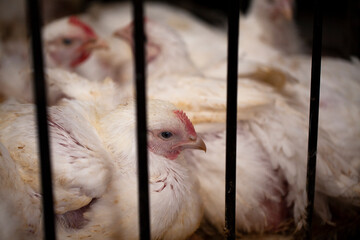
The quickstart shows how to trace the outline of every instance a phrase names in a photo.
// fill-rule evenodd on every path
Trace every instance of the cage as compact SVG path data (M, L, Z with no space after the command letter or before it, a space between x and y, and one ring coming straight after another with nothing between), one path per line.
M325 43L322 47L324 54L350 59L356 62L355 56L359 56L359 19L356 13L359 9L359 4L355 1L348 1L340 5L330 2L326 4L320 1L316 1L315 8L315 28L312 27L312 10L313 5L312 1L298 1L298 18L300 30L305 39L309 49L312 47L311 97L310 118L308 157L310 161L307 172L308 177L306 186L308 193L307 223L311 226L315 183L315 167L317 148L317 138L319 102L319 87L321 64L321 43ZM238 27L239 22L233 20L238 18L239 2L229 3L235 5L228 11L227 4L211 1L174 1L177 5L190 11L211 24L221 28L227 25L229 33L228 40L228 50L227 55L229 64L227 70L228 78L227 121L226 170L227 174L226 185L227 190L225 222L225 236L229 239L235 239L235 214L236 150L236 143L237 107L232 100L236 98L237 92L236 81L230 81L238 77L238 56L237 52L238 44L238 30L241 38L242 30ZM42 159L50 159L49 143L46 116L46 99L45 95L43 61L38 52L41 47L40 27L41 19L38 7L33 1L28 1L29 13L29 21L31 28L31 38L33 57L35 86L36 92L37 113L41 159L43 199L44 207L44 226L46 239L55 239L53 202L51 178L49 161ZM138 121L137 136L139 146L146 146L146 116L144 83L145 69L144 34L142 1L134 1L137 7L134 11L135 19L134 25L135 33L135 48L137 93L137 117ZM150 233L147 164L147 153L146 148L138 147L139 163L139 174L140 239L150 239ZM344 222L344 227L334 228L327 226L315 225L319 230L311 232L311 228L304 228L302 232L295 234L294 238L305 238L328 239L330 235L345 239L350 239L359 235L356 228L357 216ZM90 4L84 1L79 1L69 13L66 8L59 12L51 6L49 12L45 12L45 23L63 15L82 12ZM269 234L250 236L242 234L237 237L241 238L273 238L288 237L289 231L275 236L270 232ZM212 236L200 230L195 237L212 240ZM13 28L5 28L1 35L5 39L8 34L12 32ZM245 11L250 3L246 1L240 1L241 9ZM343 26L343 35L333 33L339 29L339 25ZM223 233L214 233L213 239L221 239ZM227 14L232 17L228 25L227 24ZM45 1L42 6L46 7L49 2ZM322 14L324 14L324 25L322 25ZM320 37L324 31L324 38ZM305 153L308 149L302 149Z

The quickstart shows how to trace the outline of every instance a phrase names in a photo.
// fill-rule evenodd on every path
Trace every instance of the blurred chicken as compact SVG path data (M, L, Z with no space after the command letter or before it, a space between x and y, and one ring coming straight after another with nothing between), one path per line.
M98 37L91 27L76 17L75 16L71 16L53 22L45 26L44 31L44 44L46 60L49 67L62 67L66 69L73 69L88 59L91 53L95 49L104 48L108 46L100 39Z
M179 35L166 25L160 23L147 18L145 21L145 30L147 38L146 49L147 75L149 79L157 79L164 76L176 74L185 75L201 75L201 72L196 67L189 56L186 46ZM132 46L134 49L133 36L133 23L131 23L126 26L115 31L114 35L126 41L128 45ZM169 59L173 59L173 61L169 61Z
M247 15L240 18L240 24L239 28L240 32L239 49L239 57L267 63L268 59L283 54L297 54L305 52L305 48L298 32L297 27L293 19L294 4L294 0L277 0L271 1L257 0L253 0Z
M201 69L202 68L213 64L224 57L226 57L226 36L223 31L206 23L183 9L162 3L154 2L145 2L145 13L146 17L156 22L169 27L181 38L190 54L190 59L194 62L196 67ZM98 4L93 5L87 12L86 21L92 22L99 33L109 34L120 28L125 26L132 20L131 13L131 5L128 1L124 3Z
M166 26L157 22L147 19L145 22L147 42L146 45L147 78L148 86L147 93L149 98L155 98L169 101L187 112L194 123L207 122L223 122L226 114L226 83L215 79L203 77L200 71L194 65L187 53L186 47L183 43L179 35ZM245 84L239 87L238 109L240 114L250 108L257 106L261 106L268 98L265 93ZM133 46L132 35L133 25L131 24L116 31L115 35L127 41L129 45ZM257 69L258 65L254 63L249 63L246 68L243 68L244 73L250 74ZM132 88L133 83L128 81L129 88ZM123 91L119 91L119 94L127 94ZM249 98L254 101L249 105Z
M101 104L101 108L107 110L112 108L128 98L131 95L129 90L124 87L119 87L111 78L107 78L102 81L91 81L74 73L72 73L62 69L47 69L46 73L48 88L48 106L60 104L62 99L75 99L83 101L92 101Z
M306 200L306 188L307 142L308 121L305 115L288 105L285 98L269 89L267 103L252 109L246 116L238 113L237 149L236 228L238 232L275 232L292 228L294 222L297 229L304 227ZM319 139L317 155L318 159L316 180L315 213L325 222L331 224L338 219L332 217L332 213L329 206L333 199L359 206L360 189L359 172L344 156L343 150L333 142L329 134L320 127L319 132ZM205 219L221 233L224 226L225 194L218 194L225 191L225 124L204 123L196 126L198 132L207 143L208 149L206 156L200 156L195 153L189 153L187 159L197 158L201 161L190 161L189 165L199 178L201 193L203 197L205 206ZM239 82L240 86L246 83L255 86L260 84L250 80L243 80ZM266 86L258 86L262 89L266 89Z
M60 67L68 70L75 71L78 66L88 59L94 49L101 49L107 47L103 40L98 38L94 31L88 25L81 21L77 17L73 16L58 20L45 26L43 31L44 39L44 53L47 67ZM32 80L27 73L29 70L29 54L26 41L18 41L16 42L8 42L3 45L1 49L0 76L0 93L6 97L13 97L23 102L32 102Z
M308 124L307 113L302 105L304 93L286 87L290 85L305 89L294 77L278 68L268 67L248 61L240 62L238 105L238 153L237 178L240 186L237 190L237 230L248 232L277 231L283 228L289 228L290 222L294 221L298 229L304 226L306 199L305 191L307 135ZM201 192L204 197L206 220L221 231L224 225L224 195L218 195L219 188L224 191L224 173L225 163L218 160L225 157L225 129L224 125L226 105L226 83L220 75L216 80L191 73L173 71L158 77L151 77L151 70L148 85L148 96L167 100L186 110L189 114L192 121L196 123L200 133L212 147L204 157L189 153L189 158L203 159L196 162L190 160L189 164L200 180ZM334 198L351 201L356 198L354 204L358 204L359 172L343 157L349 157L341 152L341 147L335 144L327 132L320 128L319 156L315 213L326 222L330 223L332 219L327 200ZM163 59L174 59L174 61L191 63L190 59L182 57L170 48L163 48L160 40L159 55L172 56ZM147 21L146 25L148 44L151 44L158 35L149 30L149 26L154 23ZM147 56L149 70L157 58ZM169 62L163 60L158 68L166 68ZM243 185L248 181L252 185ZM291 92L297 95L292 96Z
M106 41L108 50L104 51L95 51L88 60L76 68L76 73L90 80L95 81L101 81L108 77L114 80L119 86L122 86L131 78L132 81L133 72L133 68L132 55L130 46L123 41L118 39L111 36L104 36L104 40Z
M62 105L49 108L49 126L51 141L57 231L59 239L80 239L85 237L89 239L135 239L139 238L136 166L135 109L132 101L115 106L111 111L105 111L100 103L86 101L64 100ZM187 168L182 151L186 149L206 149L204 142L198 137L192 124L183 112L166 102L154 100L149 102L148 134L151 232L152 239L185 239L197 229L202 215L201 201L198 195L196 182ZM37 150L37 137L32 105L24 105L8 102L1 106L0 139L4 146L1 150L3 163L0 168L1 192L8 191L13 195L18 214L25 223L19 227L24 230L28 238L41 239L42 232L41 227L39 176Z
M357 123L360 118L360 98L358 93L360 92L360 71L356 63L352 63L345 60L333 58L327 58L322 58L320 88L319 125L325 129L339 148L343 149L343 154L347 155L346 159L351 160L354 167L360 170L360 163L358 159L360 152L360 143L358 140L360 137L360 125ZM310 95L311 65L311 58L308 56L296 56L288 57L284 56L272 62L272 65L277 67L286 73L298 79L302 86L298 86L288 85L287 88L296 92L297 95L302 96L300 103L303 105L304 112L308 112Z
M240 28L243 32L240 36L240 42L239 77L254 77L264 80L279 78L283 79L282 86L286 93L293 96L292 101L302 108L301 113L308 115L309 108L311 69L311 57L299 54L306 52L297 33L297 27L294 21L286 16L291 16L294 8L293 1L286 0L264 1L253 0L248 16L244 20L240 20ZM357 122L360 117L360 100L358 92L360 91L360 72L356 64L344 60L324 57L322 61L320 107L320 115L319 124L328 132L338 148L344 149L345 158L353 163L355 168L360 169L360 164L357 159L360 153L360 144L357 140L360 136L360 127ZM225 60L204 70L204 76L222 79L226 78L227 62ZM243 70L249 60L264 63L263 67L257 69L256 74L246 74ZM254 27L254 31L247 31L246 25ZM296 79L298 83L293 84L287 80ZM253 26L262 26L258 30ZM252 34L258 34L255 38ZM261 41L260 44L256 39Z

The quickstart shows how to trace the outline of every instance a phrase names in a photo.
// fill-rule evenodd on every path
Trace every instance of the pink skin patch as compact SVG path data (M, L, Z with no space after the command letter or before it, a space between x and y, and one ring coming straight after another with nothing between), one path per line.
M146 61L148 63L149 63L156 59L160 53L161 51L161 47L158 45L154 43L150 42L148 42L146 46L147 46Z
M175 160L178 156L180 153L180 151L179 150L175 150L171 152L164 156L170 160Z
M185 113L181 110L175 110L174 112L181 121L185 124L186 130L191 136L195 137L197 136L194 128L193 125Z

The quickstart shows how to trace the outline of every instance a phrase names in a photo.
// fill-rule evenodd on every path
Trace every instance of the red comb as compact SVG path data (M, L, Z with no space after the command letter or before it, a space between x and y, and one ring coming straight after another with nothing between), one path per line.
M185 125L186 129L189 133L191 135L197 136L196 135L196 133L192 123L191 122L185 113L181 110L175 110L174 112L178 117Z
M76 16L72 16L70 17L69 18L69 23L80 27L80 28L84 30L85 33L91 37L97 37L97 36L90 26L89 26L83 22L78 18Z

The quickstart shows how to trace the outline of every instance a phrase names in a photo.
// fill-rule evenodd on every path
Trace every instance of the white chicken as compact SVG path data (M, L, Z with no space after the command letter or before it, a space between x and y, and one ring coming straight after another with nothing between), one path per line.
M177 74L184 75L201 75L201 73L193 63L189 55L185 44L177 33L166 25L159 23L147 18L145 21L145 30L147 38L146 47L147 77L150 81L153 79L158 79L164 76ZM126 41L128 45L133 46L133 23L131 23L126 26L115 31L114 35ZM173 61L169 61L169 59L173 59Z
M59 67L70 70L75 71L77 67L85 61L95 49L101 49L106 47L106 43L102 39L98 38L94 31L88 25L81 21L76 16L71 16L56 21L45 26L43 30L44 40L44 53L47 67ZM23 102L32 102L32 79L26 77L29 70L29 54L26 41L18 41L14 43L12 42L4 43L1 50L0 75L0 93L6 97L13 97Z
M236 226L238 232L251 232L278 231L293 219L298 228L303 227L305 214L306 198L305 185L307 157L307 119L284 102L278 94L274 93L273 98L268 103L256 108L243 120L238 120L237 145L237 153ZM333 143L327 133L320 128L319 132L317 176L316 181L315 213L326 222L332 222L331 213L328 206L329 199L334 198L346 200L359 199L359 171L345 160L341 149ZM205 157L189 154L202 161L190 161L189 165L199 178L201 192L204 200L205 208L205 218L221 232L224 225L225 194L219 194L219 191L225 193L225 125L211 123L213 124L196 125L199 133L205 140L209 149Z
M106 43L100 38L96 34L90 26L74 16L69 16L55 21L45 26L44 31L44 44L47 66L52 67L61 67L67 69L73 69L88 59L91 53L95 49L107 47Z
M224 76L216 74L221 73L221 68L226 69L226 65L222 65L215 69L215 78L204 77L192 61L180 36L167 26L146 18L145 22L147 42L146 45L147 54L146 58L147 66L147 93L150 98L157 98L171 102L188 113L194 123L205 122L224 122L226 111L226 84L223 80ZM282 88L287 81L291 82L292 78L288 75L274 68L269 68L263 65L248 61L244 61L239 64L239 73L246 77L255 77L255 75L264 75L257 78L277 88ZM247 111L247 109L262 105L267 103L268 99L267 93L260 87L247 84L243 84L239 89L238 99L238 109L240 115ZM115 32L115 35L127 41L129 45L133 46L132 33L133 25L129 24ZM128 88L132 88L132 82L128 80ZM119 91L119 94L126 94L130 91ZM248 99L252 100L251 105Z
M322 57L321 73L320 104L319 123L329 134L338 147L343 149L344 154L348 155L345 159L350 160L356 169L360 169L360 164L357 159L360 153L360 146L357 140L360 136L360 127L357 122L360 117L360 101L359 94L360 88L360 73L359 68L356 63L352 63L345 60L327 57ZM285 14L279 16L275 13L284 12L282 13L290 12L294 9L293 1L285 0L271 1L274 3L272 12L265 9L267 4L270 7L266 0L261 2L254 0L252 9L250 16L256 16L256 12L259 12L257 20L263 19L263 24L265 31L261 31L272 39L272 44L267 44L282 54L267 54L265 59L259 52L260 60L253 54L252 58L266 63L270 68L274 67L279 69L286 74L292 76L300 82L300 84L289 84L285 87L292 92L296 91L299 97L296 101L304 107L303 112L308 114L310 93L311 67L311 57L304 55L298 55L306 52L303 46L302 41L297 32L297 27L293 19L288 19L284 18ZM209 69L207 76L213 76L221 72L225 77L225 64L217 70ZM271 20L264 19L260 16L266 16L265 12L272 13L273 16L278 16ZM262 51L259 44L256 48Z
M110 111L105 111L99 103L96 107L93 102L64 100L62 105L49 108L49 125L51 140L55 203L55 210L57 221L57 232L59 239L137 239L139 235L136 166L136 150L134 105L132 101L116 106ZM192 124L183 112L168 103L157 100L153 100L148 103L148 133L151 233L152 239L184 239L198 228L202 215L202 205L197 190L197 183L188 169L182 151L188 149L206 149L204 142L197 135ZM11 191L18 212L25 224L21 226L28 238L41 239L41 196L39 186L39 176L35 126L32 105L23 105L8 102L1 106L1 123L0 138L3 145L2 149L1 180L1 191Z
M213 64L224 57L226 57L227 48L225 32L220 29L213 27L184 10L167 4L156 2L146 2L144 5L145 9L144 13L147 18L169 27L180 36L182 40L185 44L189 51L191 60L194 62L197 68L202 68ZM126 2L125 3L99 4L94 5L88 10L84 19L89 22L92 22L98 32L107 35L122 27L126 26L132 20L131 11L132 11L131 4L132 3Z
M45 74L46 74L48 89L48 104L49 106L60 104L62 99L75 99L83 101L91 101L99 103L105 111L111 109L132 95L123 87L119 87L111 78L107 78L102 81L91 81L74 73L69 72L65 70L57 68L52 68L50 69L46 69Z
M308 121L306 117L308 112L301 106L303 94L299 96L286 96L286 86L291 85L304 89L296 80L288 82L291 76L285 72L271 67L260 69L265 66L249 62L240 62L241 69L245 74L246 66L252 70L245 75L252 78L259 77L261 81L256 81L243 77L239 79L238 110L239 127L238 136L238 148L237 179L238 183L237 196L237 230L249 232L276 231L293 218L298 228L302 228L304 223L306 200L305 184L306 172L306 159ZM225 163L218 160L225 157L225 127L220 123L225 121L226 97L226 84L224 80L207 78L184 72L178 72L174 69L174 74L168 73L160 77L150 77L148 85L148 95L154 97L165 99L192 113L191 118L195 123L204 123L197 126L200 133L212 147L204 157L199 156L195 153L188 153L189 164L200 180L201 192L204 197L206 219L220 231L224 225L224 195L218 195L219 189L224 191L224 173ZM359 182L359 173L356 168L347 161L348 155L341 152L341 147L335 144L327 132L320 128L319 132L321 141L319 141L315 212L326 222L331 222L331 214L327 202L329 198L347 199L358 198ZM181 59L171 48L162 48L159 40L161 54L173 57L174 61L190 63L188 58ZM150 44L159 36L147 30L147 37ZM167 61L162 59L162 67L167 68ZM149 61L149 70L156 59ZM202 159L194 164L191 158ZM147 29L152 22L147 21ZM175 55L170 55L167 51L171 51ZM246 186L243 182L250 182Z
M241 32L240 37L240 57L263 62L267 59L286 53L294 54L303 51L302 43L298 35L295 24L290 18L293 10L294 4L292 0L260 1L254 0L249 14L241 18L240 23ZM173 49L183 48L187 48L189 57L196 69L211 69L219 62L226 60L227 46L226 33L219 29L214 28L198 19L184 10L169 5L151 2L146 4L145 15L152 21L161 24L171 32L177 35L177 42L182 42L181 44L172 42L173 37L166 41L161 32L152 35L157 37L162 45L169 44L174 44ZM120 27L124 26L131 21L131 5L127 3L116 4L106 5L95 5L83 16L86 21L91 22L95 29L103 34L108 35ZM152 46L148 45L148 52L152 53L160 52L155 48L163 47L157 43ZM155 69L168 67L174 61L168 61L163 67L159 66ZM129 51L126 48L124 52L118 51L119 56ZM122 34L120 31L119 35L124 35L126 27ZM176 64L180 66L184 66L180 63ZM189 73L194 70L188 69ZM131 68L130 74L134 71ZM169 33L165 38L169 38Z
M360 144L358 140L360 136L360 127L358 123L360 116L360 100L359 96L360 88L360 71L356 63L352 63L345 60L327 57L322 58L320 89L319 125L328 132L330 136L339 148L343 149L343 154L347 155L346 159L351 161L354 167L360 170L360 163L358 159L360 152ZM289 74L299 80L302 86L288 84L286 88L296 92L298 96L301 96L299 103L304 106L304 113L308 112L310 95L311 65L311 58L308 56L296 56L288 57L284 56L272 62L272 65Z
M265 0L252 0L248 14L240 17L240 24L239 29L240 33L239 44L239 57L266 63L271 58L284 54L297 54L305 52L305 48L298 32L296 24L293 20L294 0L275 0L271 1Z
M311 57L304 55L298 55L305 52L301 39L297 33L297 28L293 20L284 18L287 14L280 13L290 13L293 9L293 1L286 0L266 1L253 0L249 15L243 20L239 20L245 25L253 26L255 30L250 32L242 27L243 34L240 33L240 51L239 68L239 76L250 76L242 70L248 65L248 59L266 64L261 67L263 78L272 78L275 70L277 75L284 79L284 83L289 79L295 79L301 84L285 84L285 90L293 94L293 102L302 106L302 112L307 115L309 111L311 69ZM334 58L322 57L320 108L320 126L329 133L338 148L342 148L347 160L351 161L355 168L360 169L358 158L360 151L359 139L360 135L360 128L357 122L360 117L360 100L358 92L360 91L360 72L358 66L354 63ZM221 79L226 78L227 62L222 61L203 71L205 76ZM255 37L251 35L256 33L260 36ZM255 21L263 24L251 24ZM261 26L257 32L255 26ZM240 52L245 51L245 55Z

